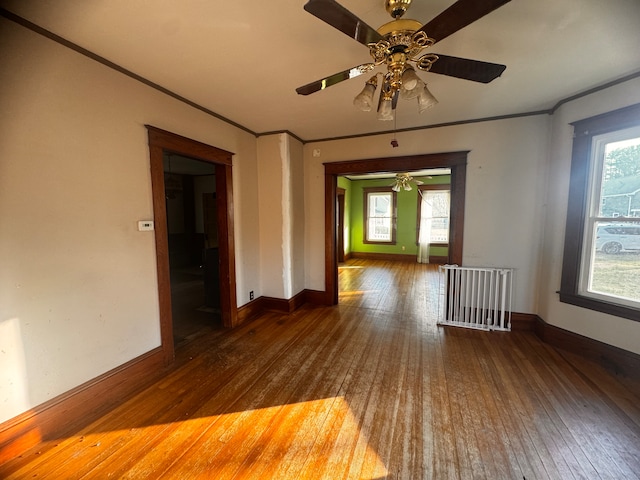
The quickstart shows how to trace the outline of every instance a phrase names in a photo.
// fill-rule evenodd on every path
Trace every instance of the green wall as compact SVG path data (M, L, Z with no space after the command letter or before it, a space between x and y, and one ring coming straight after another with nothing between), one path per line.
M345 254L352 252L351 245L351 212L350 210L351 200L352 182L345 177L338 177L337 182L337 187L345 189L345 202L344 225L345 229L344 234L344 244Z
M346 189L345 198L345 217L349 216L349 221L345 220L345 226L349 226L348 231L349 243L345 235L345 253L353 252L417 255L416 235L418 198L418 191L416 187L409 191L400 190L397 194L397 220L396 245L382 245L363 243L364 237L364 188L388 186L392 183L392 179L354 180L338 177L338 186ZM442 175L431 178L415 177L427 184L450 184L450 175ZM439 256L448 256L448 247L430 247L430 255Z

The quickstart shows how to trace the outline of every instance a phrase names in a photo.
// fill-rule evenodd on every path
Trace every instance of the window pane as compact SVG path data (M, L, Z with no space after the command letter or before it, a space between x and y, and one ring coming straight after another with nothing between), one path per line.
M365 229L366 233L365 241L378 242L393 242L394 237L393 232L393 219L394 201L393 192L366 192L367 211L367 216Z
M430 228L428 241L432 243L448 243L449 227L450 193L448 190L437 190L431 191L423 189L422 196L421 214L420 225L430 225Z
M582 268L581 290L585 295L631 306L640 302L640 138L629 133L637 133L632 130L612 133L594 138L593 149L592 170L595 180L591 188L590 212L586 222L584 245L587 246Z
M623 225L618 225L607 222L596 222L596 236L594 250L591 256L591 263L588 293L614 297L624 303L631 301L640 302L640 225L627 224Z
M379 216L390 217L391 215L391 198L390 194L384 193L380 194L369 194L369 216L372 217L381 217Z
M598 216L603 217L633 217L640 218L640 138L633 138L628 140L605 143L604 148L604 162L600 195L600 202Z
M368 239L374 241L391 241L391 218L370 218L369 224Z

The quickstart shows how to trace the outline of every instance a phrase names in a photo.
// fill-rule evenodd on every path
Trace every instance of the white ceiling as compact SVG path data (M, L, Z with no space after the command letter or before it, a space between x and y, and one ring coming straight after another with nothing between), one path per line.
M288 130L305 141L393 130L393 122L379 122L374 113L357 111L351 102L369 76L352 79L306 97L297 94L296 87L369 61L368 49L303 10L304 0L49 0L1 0L2 7L197 104L256 133ZM504 75L487 85L429 73L421 74L440 103L420 116L413 102L399 100L396 129L402 129L548 110L562 100L640 71L640 0L514 0L433 46L433 52L507 65ZM375 28L391 19L383 8L384 0L339 0L341 4ZM406 16L426 23L454 2L450 0L415 0Z
M348 175L344 176L350 180L367 180L376 179L395 178L398 173L392 172L380 172L376 173L360 174ZM430 177L444 175L449 175L452 171L448 168L437 168L431 169L416 170L410 172L413 177L421 177L428 176Z

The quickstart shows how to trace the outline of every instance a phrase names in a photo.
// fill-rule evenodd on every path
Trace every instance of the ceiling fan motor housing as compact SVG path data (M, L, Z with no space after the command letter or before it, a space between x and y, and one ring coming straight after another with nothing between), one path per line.
M402 17L407 10L411 3L411 0L385 0L385 9L392 17L396 19Z
M370 53L376 65L386 63L387 71L384 82L390 86L389 91L386 96L392 96L402 85L402 74L409 67L408 62L417 62L417 56L423 49L432 45L435 41L427 36L425 32L420 31L421 25L418 21L409 19L397 19L379 27L377 31L384 39L374 44L369 44ZM417 63L418 68L428 70ZM394 2L387 2L388 5Z

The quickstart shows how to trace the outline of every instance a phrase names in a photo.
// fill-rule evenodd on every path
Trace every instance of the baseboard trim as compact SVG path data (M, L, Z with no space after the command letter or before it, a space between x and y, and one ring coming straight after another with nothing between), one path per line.
M389 261L416 262L417 260L416 255L400 254L381 253L371 252L351 252L351 258L376 260Z
M449 260L450 259L446 256L438 256L430 255L429 258L429 263L435 264L442 265L448 264Z
M164 372L164 354L162 348L158 347L116 368L15 417L0 424L0 465L24 452L42 441L58 438L76 430L96 419L131 395L147 386Z
M412 262L417 263L417 256L414 254L396 254L388 253L366 252L351 252L348 258L354 258L375 260L390 261ZM429 256L429 263L436 264L444 264L448 263L448 257L444 256ZM347 260L346 255L344 260Z
M511 329L514 331L527 331L534 332L536 324L538 318L536 314L531 314L512 312L511 315Z
M301 306L304 301L304 294L305 293L301 292L288 300L271 297L262 297L262 307L266 310L279 312L287 314L291 313Z
M326 305L326 292L306 289L300 292L290 299L284 299L262 296L238 308L238 317L241 323L248 321L266 311L274 311L289 314L293 312L302 306L307 303L317 305Z
M617 375L640 381L640 355L561 328L547 323L537 315L534 329L536 336L546 343L556 348L580 355L600 365L609 371Z
M262 304L262 297L259 297L242 306L238 308L237 312L238 324L242 324L254 318L264 311Z
M305 302L314 305L330 305L327 300L327 296L325 291L322 291L306 289L304 292L305 294Z

